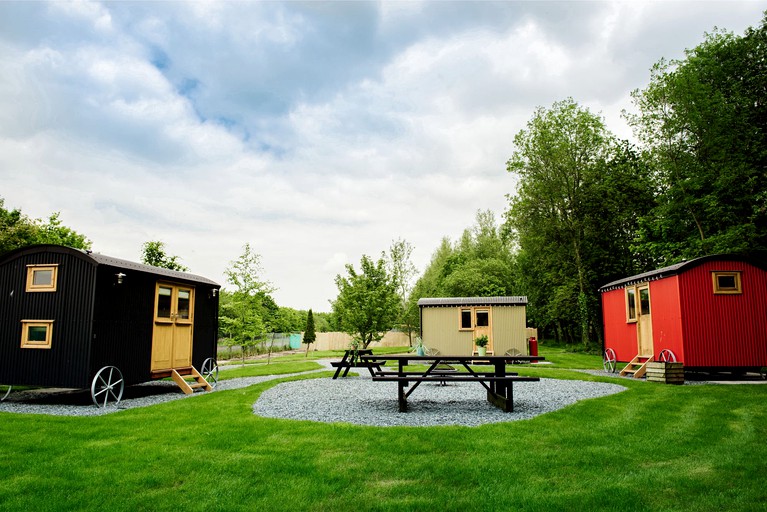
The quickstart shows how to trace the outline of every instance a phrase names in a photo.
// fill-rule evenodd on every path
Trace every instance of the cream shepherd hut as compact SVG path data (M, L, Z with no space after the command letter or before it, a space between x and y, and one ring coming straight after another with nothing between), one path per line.
M421 322L421 336L424 344L428 349L435 350L444 355L477 355L477 348L474 344L474 339L482 335L488 335L487 355L528 355L526 332L526 312L527 296L510 296L505 297L435 298L426 298L418 300Z

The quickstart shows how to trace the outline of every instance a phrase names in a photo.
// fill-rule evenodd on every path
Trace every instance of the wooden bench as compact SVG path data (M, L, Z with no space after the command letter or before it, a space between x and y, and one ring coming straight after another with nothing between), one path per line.
M331 379L337 379L339 376L346 377L350 369L354 367L360 367L367 368L371 371L374 369L380 370L381 363L374 361L363 361L356 358L364 355L368 356L373 354L371 349L355 350L346 350L343 358L339 361L334 361L330 363L332 367L336 368L336 372ZM344 374L340 375L342 370Z

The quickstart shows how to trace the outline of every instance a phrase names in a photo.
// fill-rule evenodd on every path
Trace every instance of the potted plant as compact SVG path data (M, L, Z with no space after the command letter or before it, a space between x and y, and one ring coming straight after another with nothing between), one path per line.
M360 341L353 338L349 345L349 350L353 351L351 355L351 362L352 366L356 366L359 356L359 349Z
M487 347L489 340L487 335L482 335L474 339L474 343L477 348L478 356L486 356Z
M413 351L415 351L418 356L424 356L426 351L426 348L421 338L420 337L416 337L415 339L415 343L413 347Z

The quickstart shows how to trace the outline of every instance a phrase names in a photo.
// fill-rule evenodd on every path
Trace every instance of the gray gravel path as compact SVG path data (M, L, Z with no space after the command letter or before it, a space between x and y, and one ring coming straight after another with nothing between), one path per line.
M316 421L330 423L339 422L378 426L426 426L455 425L470 426L527 419L563 408L580 400L602 397L624 391L625 387L615 384L594 382L542 379L538 382L522 382L514 384L514 412L506 413L487 402L485 388L475 382L456 382L443 386L433 383L421 383L408 400L408 413L398 413L397 384L388 382L374 382L364 376L336 380L326 379L298 381L282 383L265 391L253 406L254 413L266 417Z
M282 383L264 392L253 406L254 414L266 417L317 421L329 423L340 422L364 425L391 426L477 425L526 419L562 408L581 400L605 396L623 391L624 387L616 384L548 379L537 382L514 384L514 413L504 413L487 402L485 389L476 383L450 383L447 387L425 382L410 396L408 413L397 412L396 383L373 382L364 374L359 377L351 377L335 380L324 378ZM203 394L184 395L173 382L154 381L127 387L120 405L99 409L92 405L89 391L15 392L0 407L1 412L40 414L63 416L96 416L183 399L192 399ZM220 381L215 391L241 388L266 381L297 375L292 374L234 379Z
M12 392L8 399L0 404L0 412L39 414L62 416L96 416L183 399L189 399L206 394L200 392L186 396L175 383L168 381L153 381L126 387L123 398L117 406L109 405L105 408L97 408L93 405L89 390L53 390ZM233 379L220 381L214 391L243 388L257 383L300 374L289 374Z

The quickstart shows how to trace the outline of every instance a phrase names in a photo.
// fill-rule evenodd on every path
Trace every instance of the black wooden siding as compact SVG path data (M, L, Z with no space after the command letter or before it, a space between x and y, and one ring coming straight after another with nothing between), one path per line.
M66 387L84 387L88 384L89 351L93 311L95 276L95 264L69 253L52 250L25 254L5 265L0 273L0 316L2 323L0 334L0 381L8 384ZM51 349L20 348L22 333L21 320L53 320ZM27 264L58 264L57 288L55 292L26 292Z

